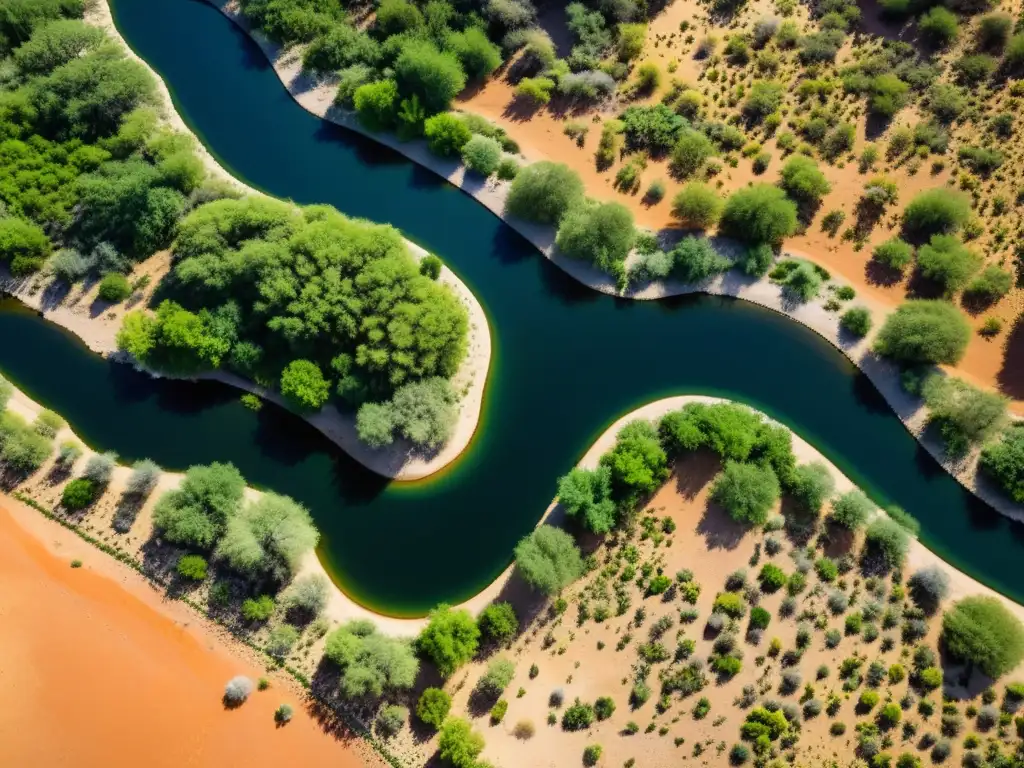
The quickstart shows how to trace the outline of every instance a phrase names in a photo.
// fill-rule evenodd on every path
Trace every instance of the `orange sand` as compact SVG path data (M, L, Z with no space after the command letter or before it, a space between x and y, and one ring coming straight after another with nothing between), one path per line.
M368 763L356 752L369 748L357 738L328 735L308 713L294 684L284 677L273 676L270 690L255 693L238 710L226 711L220 701L224 685L233 675L270 676L251 658L247 659L181 603L163 600L143 578L45 518L12 500L4 499L0 512L0 766L167 766L232 765L265 766L295 765L346 768L380 764L373 756ZM296 709L292 723L276 728L273 711L287 701ZM74 557L84 561L79 569L69 567Z

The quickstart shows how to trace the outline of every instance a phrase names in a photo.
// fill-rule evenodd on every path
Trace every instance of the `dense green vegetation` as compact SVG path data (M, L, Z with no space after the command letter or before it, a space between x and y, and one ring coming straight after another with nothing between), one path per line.
M899 306L886 320L875 341L874 351L902 363L910 364L931 363L955 364L963 355L970 337L970 326L956 307L946 302L929 300L910 300Z
M1014 668L1024 657L1024 626L996 597L968 597L959 601L943 616L942 631L942 641L947 651L955 658L971 666L976 666L985 674L993 678L997 678Z

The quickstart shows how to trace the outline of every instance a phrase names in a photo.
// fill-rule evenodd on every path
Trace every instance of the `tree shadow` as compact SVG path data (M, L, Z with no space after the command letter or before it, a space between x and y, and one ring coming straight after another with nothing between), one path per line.
M732 519L722 507L709 500L706 505L695 532L704 538L706 549L711 550L719 549L732 550L737 548L746 532L746 526Z

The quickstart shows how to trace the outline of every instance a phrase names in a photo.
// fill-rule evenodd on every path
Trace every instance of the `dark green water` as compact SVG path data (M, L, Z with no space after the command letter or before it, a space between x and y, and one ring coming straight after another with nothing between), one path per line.
M268 406L258 417L238 405L236 392L217 385L155 381L100 359L48 323L7 303L0 310L0 335L18 342L0 347L0 369L48 406L64 414L85 440L129 458L150 457L169 469L212 460L233 461L252 483L294 496L310 507L324 536L320 554L345 591L368 606L397 615L419 615L440 600L456 602L474 594L506 566L515 542L531 529L554 493L554 483L613 419L649 400L680 393L718 394L747 402L792 426L881 502L899 503L921 519L926 543L945 558L1019 600L1024 598L1020 574L1021 529L973 499L919 447L863 375L824 341L794 322L740 301L696 296L653 303L621 301L581 288L475 201L396 154L311 116L290 99L257 48L214 8L199 0L113 0L116 22L129 43L165 77L184 117L231 172L270 193L303 203L328 202L347 213L394 224L449 263L476 293L490 317L495 351L482 424L470 450L453 468L425 484L389 484L361 468L299 420Z

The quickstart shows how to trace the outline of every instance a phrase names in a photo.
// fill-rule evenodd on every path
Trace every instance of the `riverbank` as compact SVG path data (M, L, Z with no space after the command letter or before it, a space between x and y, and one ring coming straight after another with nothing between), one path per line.
M544 256L584 285L606 294L641 300L653 300L696 293L704 293L742 299L779 313L805 325L842 352L869 377L907 428L950 475L988 504L1013 520L1024 521L1024 505L1016 504L977 474L978 451L958 460L947 457L939 439L926 430L928 417L921 401L901 389L898 367L871 354L873 339L894 307L874 296L859 295L853 304L866 307L872 312L873 330L864 339L854 339L840 330L838 312L828 312L821 303L794 301L781 286L766 279L756 280L733 271L699 284L686 284L670 280L619 293L613 279L585 263L559 255L554 248L554 233L550 228L518 220L503 213L509 185L492 179L482 183L457 162L430 154L425 141L400 142L394 135L370 133L361 127L353 115L333 105L334 85L330 80L317 80L302 72L300 49L283 49L249 27L234 1L207 0L248 34L262 50L286 90L298 104L312 114L376 140L446 179L489 209L534 245ZM946 371L980 385L989 384L961 368L950 368ZM1015 415L1024 410L1024 401L1010 402Z
M437 281L449 287L467 311L469 328L466 355L452 380L453 389L460 394L458 419L450 439L436 452L424 454L402 438L381 449L371 448L358 439L354 414L343 412L331 404L312 416L301 416L365 467L387 478L403 481L419 480L435 474L456 460L468 447L479 424L492 352L492 340L486 313L469 287L445 265ZM170 255L162 251L136 267L131 277L149 276L149 286L132 305L107 305L96 298L98 284L76 288L58 303L39 280L14 281L8 277L0 287L39 312L49 320L74 333L93 351L108 357L117 352L116 335L125 311L146 303L170 268ZM129 57L147 67L156 82L161 101L161 117L173 130L192 136L197 154L212 177L227 182L247 194L264 195L229 174L190 130L174 107L170 93L161 77L127 45L114 25L109 5L105 2L92 4L85 17L86 22L101 29L121 46ZM231 373L216 371L201 377L220 381L287 407L281 395ZM415 259L421 259L429 254L422 248L406 239L406 246Z
M97 766L143 764L154 766L235 765L269 766L295 762L305 765L374 768L385 765L365 743L339 725L327 723L299 686L285 674L266 671L264 660L203 620L181 601L165 598L139 574L87 544L76 535L15 500L4 496L0 502L0 613L5 618L0 647L4 660L2 717L4 736L0 741L0 764ZM220 701L225 683L238 673L272 681L269 690L255 693L237 710L227 710ZM294 707L294 718L285 728L274 725L274 710L284 702Z

